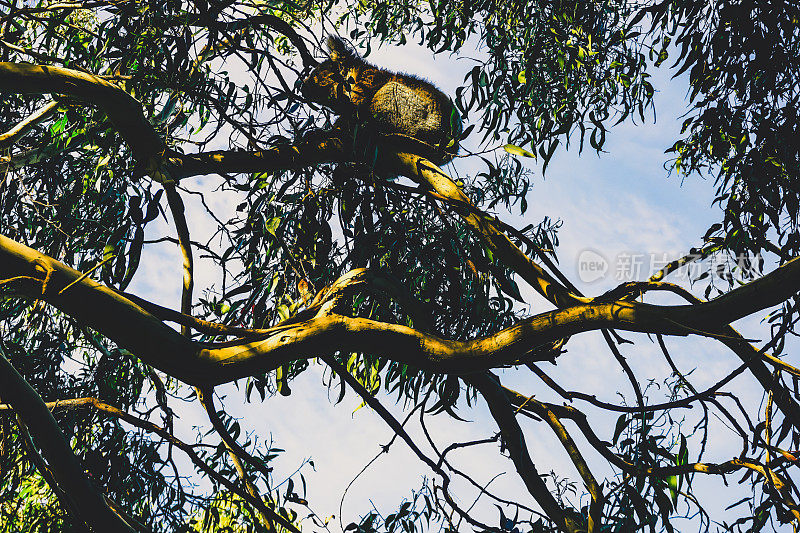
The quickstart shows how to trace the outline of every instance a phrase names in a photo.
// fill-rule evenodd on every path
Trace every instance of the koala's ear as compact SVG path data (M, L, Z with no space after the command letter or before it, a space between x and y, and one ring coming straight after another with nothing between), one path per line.
M359 59L359 57L347 43L338 36L330 35L327 40L327 44L329 51L329 55L330 59L336 62L339 62Z

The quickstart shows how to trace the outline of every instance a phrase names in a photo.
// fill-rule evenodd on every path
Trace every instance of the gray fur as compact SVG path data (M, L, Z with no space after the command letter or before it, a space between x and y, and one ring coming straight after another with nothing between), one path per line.
M367 63L340 39L333 38L329 40L330 57L313 71L303 84L303 94L310 100L330 108L343 117L353 117L356 124L372 125L379 134L385 136L383 143L392 145L396 150L416 153L440 164L451 160L457 152L462 128L461 119L451 100L431 83L410 75L394 73Z

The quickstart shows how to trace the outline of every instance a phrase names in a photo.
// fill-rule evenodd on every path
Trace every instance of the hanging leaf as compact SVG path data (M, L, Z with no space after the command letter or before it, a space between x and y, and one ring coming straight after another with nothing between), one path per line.
M502 147L505 151L515 156L522 157L532 158L536 158L535 154L520 147L516 145L512 144L507 144Z

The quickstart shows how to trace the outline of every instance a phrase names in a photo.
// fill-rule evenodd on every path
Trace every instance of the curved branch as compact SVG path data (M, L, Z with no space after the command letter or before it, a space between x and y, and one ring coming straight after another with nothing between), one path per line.
M545 408L541 416L551 428L556 435L578 471L586 486L592 501L588 514L588 533L592 533L601 530L603 513L604 497L601 486L595 478L581 452L569 433L553 410L542 404Z
M193 276L194 264L189 231L185 215L185 207L182 199L174 183L164 183L164 189L168 204L174 220L183 262L183 269L181 301L181 313L185 315L191 315L194 280ZM187 337L191 338L191 328L185 324L181 324L181 334Z
M162 156L166 149L166 144L144 115L141 104L127 92L104 79L81 71L59 67L8 62L0 62L0 92L36 94L50 93L65 94L76 97L98 106L105 112L117 130L130 147L136 159L143 163Z
M405 176L421 184L431 187L435 192L456 204L461 204L465 207L458 212L465 222L477 232L506 265L517 273L541 295L558 307L565 307L590 301L590 299L578 296L564 286L531 259L511 241L505 233L498 229L494 220L487 216L480 215L469 199L445 172L428 160L413 154L399 152L390 154L382 163L388 170Z
M76 280L82 273L23 245L0 235L0 278L19 276L43 277L42 264L50 271L47 291L43 295L40 283L20 281L20 290L31 297L42 299L97 330L157 368L190 384L205 385L222 383L269 370L298 359L330 354L343 349L376 353L421 368L450 373L470 373L531 360L542 356L530 354L535 347L582 332L605 328L682 336L693 334L719 338L721 327L730 322L776 304L800 290L800 261L795 259L763 277L711 301L695 305L663 306L624 301L584 304L535 315L493 335L466 341L448 340L401 325L335 315L319 316L282 328L263 339L233 346L205 348L168 327L144 309L112 290L90 279L84 279L62 294L57 291Z
M256 485L251 481L244 468L241 459L243 459L263 473L265 480L269 479L269 472L265 466L240 446L226 428L213 403L213 388L205 389L196 388L198 399L205 410L213 427L227 448L231 459L239 477L250 495L256 500L263 501ZM274 514L266 514L259 509L264 524L257 524L268 532L274 532ZM269 509L265 502L264 507Z
M308 49L304 40L288 22L274 15L268 14L260 14L243 19L226 22L218 21L212 21L206 24L203 23L202 16L198 16L196 20L187 22L188 24L197 25L203 25L213 29L233 32L247 27L266 26L286 37L295 47L300 55L305 66L316 66L318 63Z

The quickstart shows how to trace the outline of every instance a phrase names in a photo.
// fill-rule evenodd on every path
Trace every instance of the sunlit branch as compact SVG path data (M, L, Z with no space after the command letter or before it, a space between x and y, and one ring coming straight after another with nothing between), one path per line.
M724 324L781 302L800 288L800 261L791 261L765 276L715 299L695 305L663 306L624 301L584 304L536 315L490 336L464 341L448 340L401 325L334 314L314 317L276 332L264 339L220 348L205 348L181 336L144 309L114 291L86 278L61 295L57 292L82 274L9 238L0 236L0 277L7 278L23 275L42 278L50 270L50 288L42 295L41 284L20 282L20 290L48 302L100 332L162 371L195 385L221 383L269 370L298 359L330 354L342 350L376 353L418 367L446 373L469 373L532 360L531 350L537 346L582 332L605 328L683 336L691 334L718 338ZM723 337L723 342L735 342Z
M591 471L585 459L567 430L561 422L560 418L544 404L540 404L545 407L541 415L551 428L569 456L584 482L589 493L592 501L588 515L588 533L601 530L602 522L604 499L602 488Z
M679 258L665 265L657 272L650 277L648 281L655 282L659 282L665 277L685 266L691 263L705 258L722 248L722 243L718 242L711 242L699 249L692 249L689 254Z
M469 226L479 234L504 264L516 272L540 294L559 308L588 302L589 299L578 296L570 291L526 255L499 229L491 218L477 215L475 209L465 208L458 213ZM402 153L388 154L383 164L389 170L405 176L433 189L436 193L456 203L472 206L470 201L463 192L446 173L428 160L414 154Z
M0 135L0 149L4 148L16 142L38 123L45 119L58 109L59 101L51 101L38 109L33 113L21 121L13 127Z
M193 274L194 264L189 231L185 215L185 206L176 188L174 183L164 183L164 189L173 218L178 236L179 246L183 261L183 268L181 300L181 314L190 315L192 307L192 296L194 284ZM187 324L181 324L181 333L187 337L191 337L191 329Z
M164 154L166 145L162 138L158 135L144 114L140 103L124 90L100 77L72 69L50 66L4 62L0 62L0 92L9 92L21 94L41 94L46 93L65 94L81 99L98 106L105 112L119 133L127 142L138 161L145 163Z

